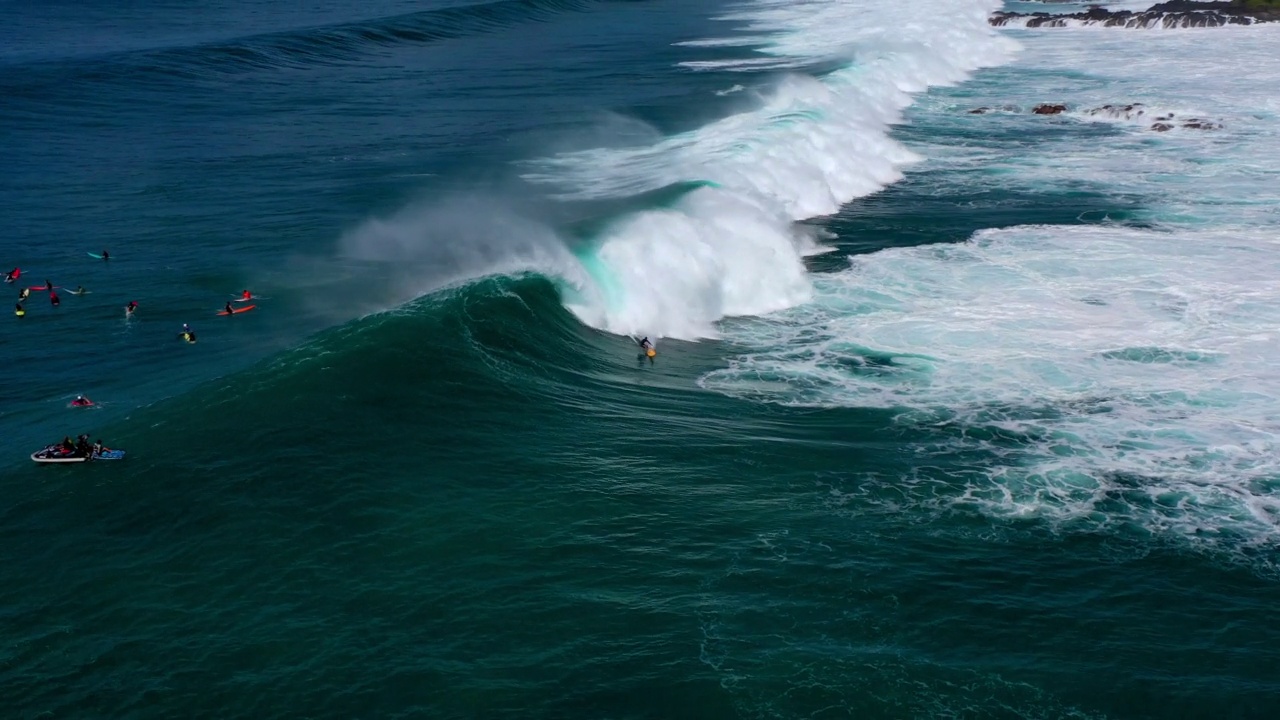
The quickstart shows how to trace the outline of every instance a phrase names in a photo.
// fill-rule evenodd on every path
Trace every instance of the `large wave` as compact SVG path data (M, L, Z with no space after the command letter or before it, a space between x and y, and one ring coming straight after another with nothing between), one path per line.
M686 62L688 72L738 73L768 71L770 80L754 87L755 102L747 109L698 128L639 146L587 148L526 162L523 179L545 187L559 200L595 200L632 196L679 184L697 183L676 202L615 217L584 244L557 258L552 274L561 281L566 305L586 324L615 333L697 338L716 335L715 323L725 317L773 312L804 302L812 295L802 257L819 249L821 237L795 221L835 212L844 202L876 191L900 178L903 167L919 158L888 135L915 93L933 86L961 81L975 68L1007 61L1016 45L996 33L985 20L998 1L926 0L907 5L882 0L785 2L761 0L745 3L722 18L732 37L698 41L721 49L721 60ZM410 223L395 229L380 219L350 233L345 243L367 249L380 245L373 235L429 234L426 227ZM750 41L752 48L736 58L723 58L723 48ZM839 68L814 76L803 69L816 66ZM418 244L440 243L438 239L419 237ZM457 253L468 255L460 236ZM505 261L495 261L494 268L509 269Z

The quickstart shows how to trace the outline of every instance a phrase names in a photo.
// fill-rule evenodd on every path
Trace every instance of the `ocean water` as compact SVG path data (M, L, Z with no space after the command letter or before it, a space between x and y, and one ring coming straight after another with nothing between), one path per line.
M0 392L0 716L18 718L288 717L343 718L1060 718L1271 717L1280 694L1280 469L1275 458L1280 427L1280 125L1280 26L1169 30L989 28L993 0L555 0L134 2L0 2L0 264L24 270L18 286L87 287L55 307L37 290L0 336ZM44 444L84 431L128 452L124 462L40 467L26 457ZM253 312L228 318L214 313L246 287L262 298ZM638 356L636 336L657 340L656 359ZM1065 103L1062 115L1032 115L1037 103ZM183 322L198 332L196 345L176 338ZM83 392L95 408L68 407Z

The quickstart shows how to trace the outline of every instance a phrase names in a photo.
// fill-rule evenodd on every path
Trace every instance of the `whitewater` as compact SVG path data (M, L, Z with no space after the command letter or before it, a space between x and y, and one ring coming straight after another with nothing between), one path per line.
M977 453L972 471L943 479L902 478L914 506L938 508L971 507L998 517L1038 519L1064 531L1131 533L1206 550L1275 572L1269 553L1280 540L1280 436L1277 314L1280 247L1277 229L1280 106L1269 90L1280 76L1280 62L1267 50L1280 41L1278 27L1201 30L1045 29L1014 34L1034 50L1017 61L1022 83L995 71L953 94L932 96L912 117L929 140L912 145L938 186L979 192L1086 193L1138 203L1139 209L1112 217L1103 208L1085 225L1039 225L980 230L965 243L889 249L849 258L849 269L817 277L813 301L781 313L726 324L723 336L743 348L727 367L702 376L702 386L739 397L797 406L885 408L906 428L934 429L937 439L919 448L927 463ZM1042 102L1066 103L1064 114L1047 120L1028 113ZM1012 138L1041 137L1034 153ZM1209 41L1232 47L1231 53L1204 52ZM975 123L988 127L987 138L964 129ZM990 114L970 114L978 107L999 108Z

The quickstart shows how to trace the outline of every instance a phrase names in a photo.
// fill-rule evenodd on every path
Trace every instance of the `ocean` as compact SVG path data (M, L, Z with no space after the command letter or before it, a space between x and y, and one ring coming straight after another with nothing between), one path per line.
M1084 4L940 0L422 0L0 2L0 270L22 268L19 286L61 286L59 307L39 288L0 336L0 432L0 716L7 718L1269 718L1280 696L1280 411L1280 25L1202 29L992 28L985 19L998 9L1069 11ZM127 452L124 461L55 466L30 462L32 451L80 432ZM256 296L252 313L215 315L246 288Z

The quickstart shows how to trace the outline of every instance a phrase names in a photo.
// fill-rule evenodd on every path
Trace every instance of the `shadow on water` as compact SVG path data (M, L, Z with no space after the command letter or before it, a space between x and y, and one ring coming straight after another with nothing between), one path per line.
M846 269L846 255L872 253L886 248L964 242L979 230L1031 224L1074 225L1114 223L1132 227L1150 227L1141 217L1143 204L1140 198L1119 196L1086 189L1045 192L1010 189L980 189L943 195L934 193L941 171L909 174L906 179L876 194L848 204L838 213L815 223L839 236L833 243L839 252L809 258L808 266L814 272L829 272Z

